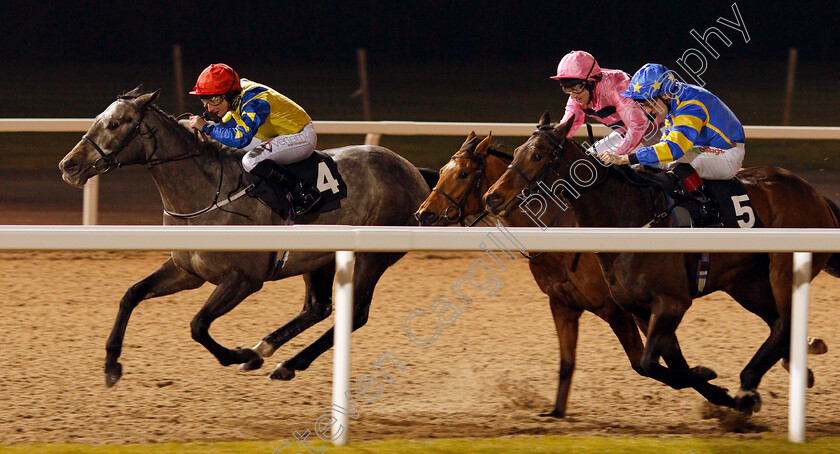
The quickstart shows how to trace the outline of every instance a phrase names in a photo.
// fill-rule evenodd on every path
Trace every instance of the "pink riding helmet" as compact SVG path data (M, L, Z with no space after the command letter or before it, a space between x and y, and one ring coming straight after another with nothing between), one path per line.
M558 65L556 76L549 77L554 80L565 79L577 79L593 81L596 80L595 76L601 74L601 69L594 57L586 51L572 51L563 57Z

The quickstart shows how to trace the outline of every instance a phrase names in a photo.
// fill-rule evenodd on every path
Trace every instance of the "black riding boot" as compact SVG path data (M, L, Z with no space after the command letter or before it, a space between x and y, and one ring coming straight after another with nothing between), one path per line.
M252 169L251 173L260 177L275 185L286 194L290 195L294 212L297 216L310 210L321 198L321 193L315 188L309 185L290 172L286 172L284 168L278 164L270 160L264 160L259 163Z
M706 193L705 186L694 168L690 164L684 163L680 163L674 167L673 172L680 181L680 185L686 196L692 202L689 210L695 222L695 227L723 226L722 219L715 201Z
M242 178L247 185L254 185L251 189L247 191L248 195L255 197L267 206L273 211L285 219L292 220L294 216L291 204L287 197L288 190L282 187L280 187L271 180L263 176L265 173L261 172L265 167L260 168L261 163L250 173L245 173Z

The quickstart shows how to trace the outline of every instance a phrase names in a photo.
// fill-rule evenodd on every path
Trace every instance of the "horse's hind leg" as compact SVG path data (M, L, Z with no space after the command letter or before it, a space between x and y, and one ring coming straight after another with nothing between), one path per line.
M788 357L790 336L792 285L792 253L770 253L769 275L765 272L753 272L738 284L726 291L743 306L760 316L770 327L770 334L740 374L741 385L736 398L738 409L746 413L751 413L760 410L761 400L756 390L764 374L779 360ZM809 381L813 381L813 373L809 371Z
M218 285L202 308L193 319L190 324L192 337L214 355L224 367L231 364L248 362L260 357L257 353L250 349L239 348L232 350L224 347L216 342L209 334L209 327L214 320L230 311L248 296L262 287L262 281L250 277L240 270L233 269L227 272L224 279Z
M120 301L118 312L110 335L106 345L106 356L105 369L106 386L112 387L120 380L122 373L122 367L118 360L120 356L126 328L133 309L142 301L146 299L172 294L184 290L200 287L205 281L178 268L171 257L153 273L130 287Z
M262 366L264 358L271 356L281 346L302 332L328 317L332 311L332 290L335 271L335 262L331 260L328 264L310 273L304 275L306 291L303 309L296 317L282 327L263 338L253 349L260 357L241 365L240 370L254 370Z
M576 349L581 311L569 308L565 301L550 295L550 306L559 342L560 356L559 378L555 406L551 412L542 414L539 416L561 418L565 416L572 378L575 369L576 355Z
M354 269L353 290L354 306L353 331L366 324L374 289L376 284L386 269L404 255L404 253L359 253L357 257ZM279 364L269 375L271 380L291 380L295 375L295 371L307 369L314 360L333 346L334 338L334 328L330 328L318 339L288 360Z

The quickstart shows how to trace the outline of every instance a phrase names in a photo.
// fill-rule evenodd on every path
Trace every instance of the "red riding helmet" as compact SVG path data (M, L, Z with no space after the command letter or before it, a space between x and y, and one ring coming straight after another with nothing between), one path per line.
M207 96L222 95L234 90L241 89L240 79L237 73L229 66L223 63L212 64L203 70L198 78L193 91L188 93L194 95Z

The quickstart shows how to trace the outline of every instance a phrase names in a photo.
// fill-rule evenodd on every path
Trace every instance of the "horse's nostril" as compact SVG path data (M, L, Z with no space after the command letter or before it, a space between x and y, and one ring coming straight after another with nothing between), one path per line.
M501 204L502 198L502 197L497 194L493 193L486 195L485 200L486 204L491 207L496 207Z
M78 165L72 161L62 161L59 166L59 168L62 172L67 173L73 173L78 167Z
M418 219L422 224L427 225L431 224L437 220L437 216L434 212L427 210L418 213Z

